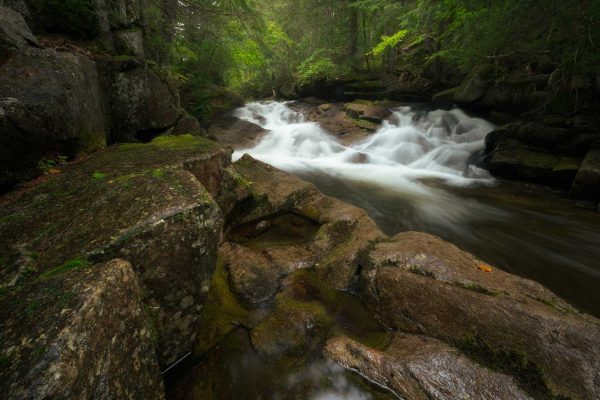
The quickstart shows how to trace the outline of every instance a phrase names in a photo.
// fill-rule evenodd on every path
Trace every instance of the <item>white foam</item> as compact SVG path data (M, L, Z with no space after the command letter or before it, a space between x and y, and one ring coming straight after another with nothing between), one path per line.
M456 109L450 111L438 110L426 113L416 113L408 107L401 107L393 111L392 122L385 121L378 131L363 141L350 146L344 146L316 123L306 121L302 115L292 110L284 102L252 102L237 110L235 114L238 118L257 124L269 131L255 147L237 151L234 155L235 160L247 152L253 157L287 171L319 171L342 178L375 183L398 191L425 194L428 190L422 181L428 179L440 180L450 185L463 186L479 183L492 183L493 179L488 172L471 164L470 160L474 154L483 150L485 136L495 127L485 120L470 117L460 110Z

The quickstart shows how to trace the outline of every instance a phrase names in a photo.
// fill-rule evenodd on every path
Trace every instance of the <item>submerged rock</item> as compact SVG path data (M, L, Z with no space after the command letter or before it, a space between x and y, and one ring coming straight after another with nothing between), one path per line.
M66 167L61 173L27 190L13 194L4 201L0 216L0 249L3 257L0 269L2 286L14 286L35 278L71 260L82 258L96 261L119 257L131 262L143 289L143 301L152 316L158 331L157 354L161 366L166 367L191 350L198 324L201 308L215 264L217 249L223 222L222 215L211 194L217 192L223 168L229 163L229 154L216 144L205 139L187 136L157 138L150 144L130 144L113 147L89 159Z
M376 350L345 337L335 337L327 341L324 352L331 359L347 368L357 371L368 379L394 392L401 398L415 400L494 399L531 399L528 395L516 385L513 379L505 375L491 371L479 365L463 355L457 350L437 340L421 336L399 333L395 334L390 345L383 351Z
M81 398L109 399L126 398L164 399L164 390L152 343L157 334L141 304L142 290L130 264L122 260L113 260L96 266L83 261L49 271L22 286L3 292L0 298L1 308L0 338L2 345L0 352L0 388L3 394L12 399Z

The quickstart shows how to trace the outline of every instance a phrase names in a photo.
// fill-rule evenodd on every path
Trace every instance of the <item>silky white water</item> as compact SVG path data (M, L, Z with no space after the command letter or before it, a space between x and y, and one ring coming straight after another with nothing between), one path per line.
M316 123L306 121L302 115L292 110L284 103L279 102L259 103L255 102L237 110L235 114L238 118L257 124L269 131L254 148L238 150L233 156L238 159L243 153L248 153L255 158L287 171L317 170L335 176L374 183L401 191L424 194L428 191L421 181L428 179L438 179L450 185L462 186L478 183L492 183L492 178L486 171L473 165L471 161L473 156L483 150L485 136L495 127L484 120L470 117L460 110L445 111L441 110L418 114L407 107L397 108L377 132L360 142L349 146L342 145Z
M450 111L438 110L419 114L408 107L397 108L379 130L362 141L346 147L314 122L307 122L301 114L291 109L284 102L252 102L237 110L234 116L262 127L269 132L253 148L237 150L234 154L234 161L246 153L257 159L284 170L302 175L317 174L339 179L355 181L397 192L414 206L414 212L428 219L442 219L450 225L473 217L474 206L482 212L495 213L483 205L469 205L450 195L445 191L427 184L433 180L452 186L465 186L477 184L491 184L495 181L486 170L476 167L471 160L484 149L484 138L495 127L485 120L470 117L457 108Z

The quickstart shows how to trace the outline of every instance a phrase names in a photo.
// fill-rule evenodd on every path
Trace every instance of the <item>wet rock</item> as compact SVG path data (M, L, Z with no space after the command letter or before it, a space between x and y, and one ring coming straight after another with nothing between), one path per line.
M492 151L487 154L486 161L486 165L489 170L494 176L538 182L550 182L552 172L560 160L559 156L554 155L532 150L515 139L507 138L501 138L495 145ZM486 139L486 144L495 139L492 131L490 139Z
M388 388L402 398L413 399L464 399L468 398L479 399L531 399L528 395L520 389L510 377L489 370L475 363L453 348L440 341L426 337L399 333L395 335L390 345L383 352L373 349L345 337L335 337L327 341L324 352L331 359L347 368L358 371L362 375L382 386Z
M219 142L225 145L231 146L235 149L240 149L253 147L267 132L267 131L258 125L245 121L243 121L235 117L226 117L218 121L209 128L209 135L214 138Z
M104 105L99 78L95 62L80 53L58 52L54 50L29 47L14 51L11 57L4 63L0 65L0 92L2 96L15 98L36 117L43 121L44 127L39 133L44 135L56 150L68 156L99 149L105 146L108 130L107 115Z
M600 149L589 150L573 183L571 190L571 194L578 197L588 198L594 201L600 201Z
M302 113L308 121L316 122L324 129L331 134L336 135L341 142L347 145L354 143L365 138L369 133L359 127L360 123L355 119L351 118L344 110L344 104L340 103L328 103L323 105L317 99L316 104L310 104L306 102L290 104L290 107L296 111ZM367 121L362 121L372 127L376 125Z
M373 308L385 324L403 331L433 337L458 346L467 353L480 355L483 361L491 364L500 357L516 357L516 364L507 363L506 372L512 374L523 384L533 381L530 390L547 395L551 391L559 394L583 398L592 398L599 392L597 367L600 345L599 322L593 317L579 314L549 291L537 283L511 275L486 265L472 256L437 238L422 233L404 233L395 237L393 241L377 244L369 255L372 265L365 269L365 289Z
M238 200L229 217L234 228L251 222L256 223L272 215L279 215L287 212L311 221L318 226L317 230L298 242L296 250L290 253L298 256L298 258L271 250L270 255L285 268L289 271L316 263L317 272L320 277L337 289L348 289L352 284L358 270L362 269L362 256L372 243L384 237L376 225L362 210L319 193L314 186L296 177L253 159L247 154L234 164L242 182L247 182L246 198Z
M119 257L131 262L143 289L144 299L158 330L157 353L161 367L168 366L191 349L195 337L201 308L215 264L217 249L223 222L221 212L210 194L217 192L222 172L229 162L229 154L216 144L205 139L187 136L157 138L150 144L131 144L116 146L91 158L64 168L62 172L43 183L8 197L2 209L0 231L1 252L4 256L0 271L1 283L6 286L13 286L19 282L36 277L57 266L79 257L102 260ZM191 295L194 300L193 307L181 309L180 304Z
M176 94L170 88L168 83L163 81L150 68L146 67L123 71L119 71L115 73L111 95L112 120L111 135L111 142L119 142L146 141L175 126L178 120L184 113L179 106L179 100Z
M224 263L229 273L229 279L231 287L235 294L246 304L255 305L270 299L275 295L278 289L281 272L263 255L239 245L233 244L225 244L221 250L224 255Z
M344 105L344 110L351 118L356 119L360 119L377 124L379 124L392 113L388 108L374 104L364 103L359 103L355 102L353 103L348 103Z
M0 336L3 345L1 351L0 388L10 399L73 398L95 398L99 399L130 398L164 399L164 388L154 352L153 337L156 333L148 318L141 301L142 291L131 265L124 260L114 260L98 265L82 264L51 270L32 281L3 293L0 302L1 325Z
M266 359L275 359L287 356L304 357L309 355L324 338L332 322L324 307L317 302L306 302L294 300L289 291L284 291L277 296L275 309L252 331L251 336L252 344L262 357Z
M455 90L453 98L456 102L470 104L482 99L485 93L485 88L494 70L493 65L485 65L474 68L463 81L459 87Z
M0 55L11 48L21 48L31 44L37 45L37 38L32 33L29 27L21 14L13 9L0 5Z

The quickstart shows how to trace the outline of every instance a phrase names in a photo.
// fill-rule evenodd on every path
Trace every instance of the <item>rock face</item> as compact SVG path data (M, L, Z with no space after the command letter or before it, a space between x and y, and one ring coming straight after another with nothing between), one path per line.
M16 182L28 179L37 166L38 161L42 158L46 149L46 138L43 134L45 127L41 120L33 114L19 101L13 98L2 98L0 104L0 192L7 189Z
M46 182L8 198L2 208L2 223L0 227L3 261L0 271L3 285L11 287L40 275L70 260L82 258L98 261L119 257L131 262L142 287L143 303L147 306L158 334L157 353L160 365L166 367L190 350L196 334L197 323L215 263L216 253L223 222L221 212L211 196L219 189L214 184L221 181L221 173L229 161L229 154L212 142L188 136L158 138L149 145L135 144L118 146L64 170Z
M600 355L596 344L600 338L600 327L595 319L575 314L569 306L538 284L494 269L448 243L429 235L417 233L405 233L397 236L391 241L377 244L369 255L373 266L365 275L369 301L387 326L407 332L434 337L455 345L472 355L481 355L489 361L507 354L521 355L526 358L516 363L522 366L530 362L539 367L544 374L536 378L538 383L546 380L550 390L569 396L592 398L599 392L597 364ZM536 367L531 365L525 369L535 371ZM508 366L514 373L518 368Z
M327 341L324 352L330 358L347 368L355 370L383 387L389 388L401 398L420 400L437 399L441 400L466 399L527 399L531 398L517 386L514 380L505 375L493 372L480 366L463 355L457 350L437 340L420 336L404 334L395 334L391 344L383 351L376 350L344 337L335 337Z
M32 33L22 15L11 8L5 7L0 4L0 55L7 49L24 47L30 44L37 44L37 38Z
M1 352L0 387L7 398L16 399L67 398L96 398L100 399L131 398L164 399L164 391L152 341L152 329L140 299L142 294L131 265L124 260L114 260L98 265L72 264L71 268L55 269L22 286L2 294L0 338L3 344Z
M59 33L68 33L77 37L97 38L108 51L119 55L113 57L93 52L97 49L86 43L71 43L63 39L44 37L39 41L33 36L24 16L30 16L24 2L11 0L0 4L0 98L2 104L2 125L7 128L0 133L0 144L3 149L12 149L1 154L0 188L3 192L14 184L39 174L38 163L47 159L53 162L59 157L73 158L106 147L107 143L139 141L146 142L161 134L204 134L199 122L180 108L178 89L163 76L147 66L144 39L147 29L142 12L145 8L145 0L95 0L65 7L49 2L30 2L37 31L44 36L44 29Z
M39 49L30 47L14 51L9 59L0 66L0 97L16 98L34 115L43 121L44 130L35 132L43 135L47 142L65 155L72 156L79 152L85 152L105 147L108 130L107 114L103 106L99 79L95 63L82 54L61 52L48 49Z
M178 97L170 90L168 85L164 82L149 68L136 68L132 70L116 72L113 86L111 103L113 120L111 135L111 142L127 142L152 138L159 133L175 126L178 120L183 113L179 107Z

